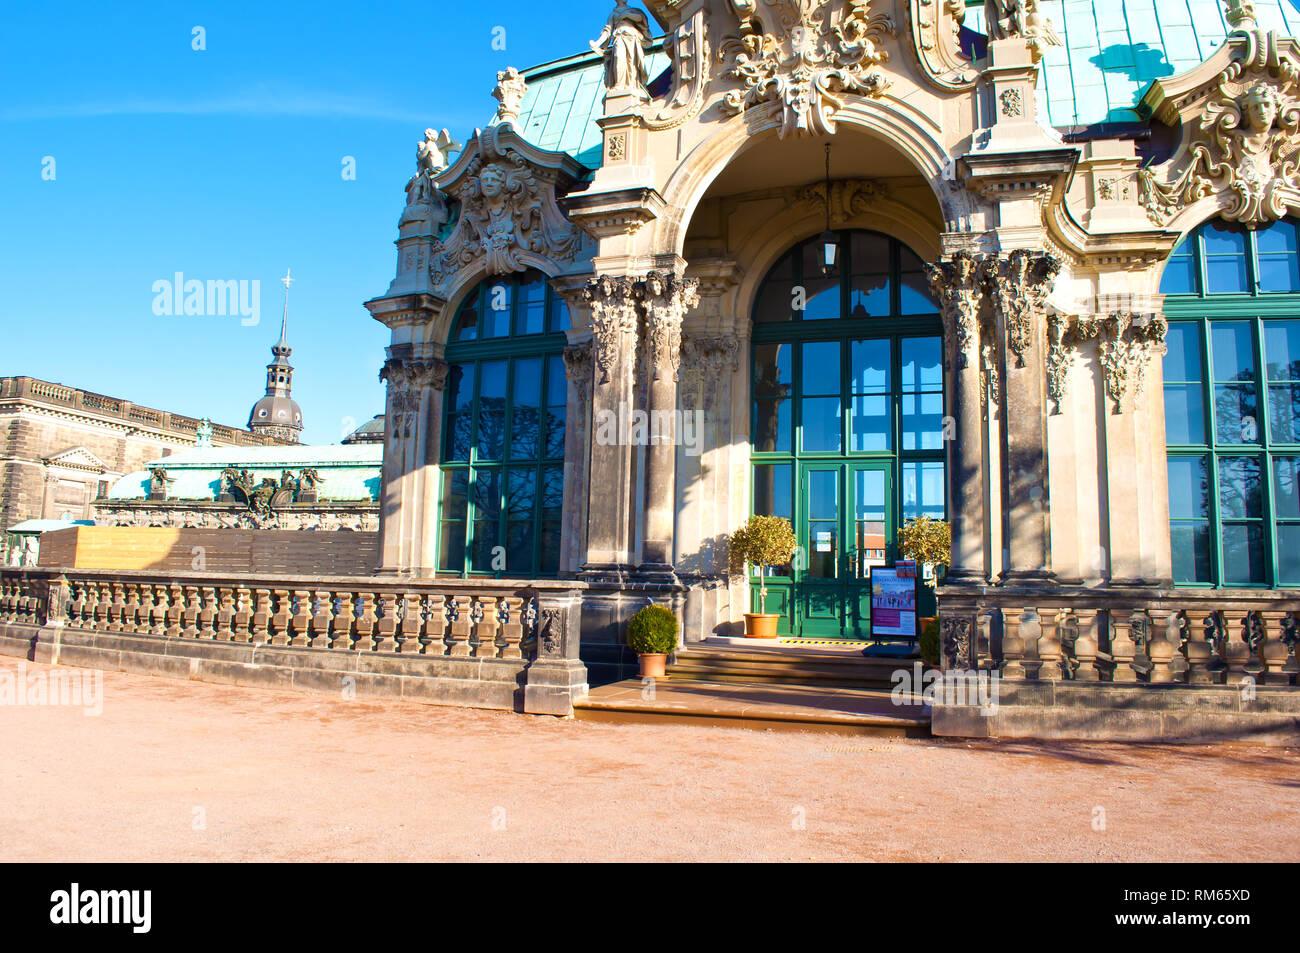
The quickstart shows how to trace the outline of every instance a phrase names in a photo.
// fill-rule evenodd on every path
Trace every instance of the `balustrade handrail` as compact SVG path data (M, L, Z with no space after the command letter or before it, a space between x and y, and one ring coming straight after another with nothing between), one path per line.
M1004 678L1165 684L1183 682L1195 685L1291 686L1300 674L1300 590L1200 589L1169 587L1088 587L1074 586L1019 588L947 586L939 589L941 655L945 668L997 670Z
M75 630L299 648L384 652L482 659L523 660L537 654L552 658L577 657L576 593L587 585L573 580L405 579L400 577L279 575L193 571L187 573L30 567L0 569L0 622L63 626Z

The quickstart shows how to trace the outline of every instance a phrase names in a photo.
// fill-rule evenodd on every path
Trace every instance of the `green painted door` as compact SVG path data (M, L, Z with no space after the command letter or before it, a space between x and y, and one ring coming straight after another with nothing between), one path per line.
M870 633L870 570L873 565L885 565L893 545L893 530L888 516L894 509L889 461L862 463L808 464L801 467L800 543L804 556L796 561L794 573L796 629L803 638L867 638Z

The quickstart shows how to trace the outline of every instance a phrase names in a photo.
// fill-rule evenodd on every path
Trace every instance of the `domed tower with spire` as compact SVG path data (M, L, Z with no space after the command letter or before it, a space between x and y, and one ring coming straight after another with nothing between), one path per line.
M287 340L287 306L289 286L293 282L288 270L282 282L286 288L280 340L272 348L273 360L267 367L266 394L252 407L248 426L251 431L292 443L297 443L302 429L302 417L299 405L292 399L291 392L293 368L289 361L292 351Z

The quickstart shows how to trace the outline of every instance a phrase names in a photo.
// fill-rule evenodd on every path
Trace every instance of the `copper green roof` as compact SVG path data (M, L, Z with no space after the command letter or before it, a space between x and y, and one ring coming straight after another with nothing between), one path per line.
M1153 80L1185 71L1205 60L1225 40L1228 29L1221 0L1039 0L1039 10L1049 18L1065 46L1049 48L1044 57L1039 99L1054 127L1137 121L1140 117L1135 107ZM1300 11L1292 0L1255 0L1260 28L1294 36L1300 29ZM984 32L982 4L969 4L966 26L978 32Z
M1049 48L1044 57L1039 99L1051 125L1062 127L1138 121L1136 106L1153 80L1183 72L1205 60L1224 40L1228 31L1221 0L1039 0L1039 10L1051 20L1065 46ZM541 148L566 152L591 169L601 164L601 133L594 120L603 113L602 61L599 54L585 53L527 70L524 74L528 84L517 127L526 139ZM1254 0L1260 27L1287 35L1300 35L1300 0ZM968 3L965 26L974 33L984 33L983 4ZM659 39L648 64L652 81L670 65Z
M566 152L590 169L599 168L602 159L601 132L594 120L603 115L603 63L601 55L593 52L578 55L527 70L523 74L528 84L516 128L527 141L543 149ZM669 67L670 59L663 53L661 37L647 61L648 72L652 82Z

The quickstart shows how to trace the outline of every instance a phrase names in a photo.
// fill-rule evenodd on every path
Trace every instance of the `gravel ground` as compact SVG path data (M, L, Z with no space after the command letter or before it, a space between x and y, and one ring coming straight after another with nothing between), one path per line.
M394 702L379 702L105 673L102 715L90 716L73 707L0 706L0 861L421 861L425 860L876 861L1165 861L1300 860L1300 751L1240 746L1180 747L862 739L812 733L767 733L739 729L608 725ZM0 658L0 679L11 677L19 662ZM25 663L28 673L47 673L51 667Z

